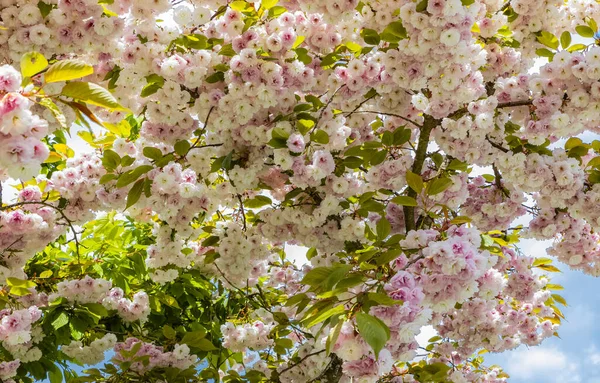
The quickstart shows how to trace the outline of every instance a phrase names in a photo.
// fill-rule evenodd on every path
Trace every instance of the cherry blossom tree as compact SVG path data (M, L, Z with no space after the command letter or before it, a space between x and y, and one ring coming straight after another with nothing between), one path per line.
M509 379L499 366L486 366L482 354L535 345L557 334L565 302L550 279L558 261L590 275L600 275L600 141L592 139L600 132L600 47L595 40L600 4L591 0L234 0L0 0L0 382L206 382L405 382L500 383ZM519 248L521 238L554 239L547 253L523 254ZM438 335L421 345L415 339L424 326L432 326ZM291 245L305 253L306 262L292 262ZM75 137L86 142L85 150L73 145Z

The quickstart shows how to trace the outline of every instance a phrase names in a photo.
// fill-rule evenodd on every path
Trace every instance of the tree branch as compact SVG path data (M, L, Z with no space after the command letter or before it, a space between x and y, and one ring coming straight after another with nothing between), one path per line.
M378 114L386 116L396 117L408 122L416 126L417 127L422 128L423 126L403 116L397 114L375 111L353 111L348 113L363 113Z
M421 129L417 148L412 168L413 173L420 175L422 171L432 130L439 125L440 121L430 116L425 115L424 123ZM412 230L416 230L415 219L415 206L404 206L404 211L406 231L407 233ZM418 193L411 188L408 191L408 196L416 199Z

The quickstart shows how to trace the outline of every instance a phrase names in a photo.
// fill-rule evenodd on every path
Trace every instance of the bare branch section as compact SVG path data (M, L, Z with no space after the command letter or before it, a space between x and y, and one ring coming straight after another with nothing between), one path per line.
M441 121L425 114L425 119L421 129L417 148L415 153L415 157L411 171L416 174L420 175L422 171L426 156L431 133L434 128L439 125ZM416 230L415 217L415 206L404 206L404 211L406 230L407 233L412 230ZM409 187L408 196L416 199L418 193Z

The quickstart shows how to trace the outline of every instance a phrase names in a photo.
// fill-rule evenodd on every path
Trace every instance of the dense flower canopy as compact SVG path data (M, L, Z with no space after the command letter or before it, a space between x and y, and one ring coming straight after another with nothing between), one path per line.
M517 248L520 238L555 239L547 253L570 267L595 276L600 275L600 141L592 139L600 130L600 47L595 40L600 4L591 0L261 0L0 0L0 305L0 382L30 382L47 378L52 382L361 382L505 382L509 377L497 366L486 367L481 354L537 345L558 333L564 301L547 274L558 270L544 252L524 254ZM306 263L290 262L289 245L306 249ZM439 334L420 346L415 338L429 324ZM77 154L70 146L77 134L90 149ZM101 366L77 373L73 365L94 366Z

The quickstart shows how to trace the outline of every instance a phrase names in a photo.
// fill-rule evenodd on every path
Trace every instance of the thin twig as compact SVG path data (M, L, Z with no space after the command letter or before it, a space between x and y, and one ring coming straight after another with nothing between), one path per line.
M374 111L357 111L353 113L363 113L378 114L386 116L396 117L408 122L414 125L419 128L422 128L423 126L403 116L397 114L384 112Z
M53 209L58 212L67 223L73 233L74 239L76 246L76 250L78 262L80 262L80 243L77 236L78 234L74 227L73 223L64 213L61 209L51 204L45 202L39 201L24 201L1 207L0 206L0 211L8 210L9 209L26 205L40 205L52 208Z
M243 223L243 230L246 231L247 229L246 218L242 198L240 194L237 194L238 202L239 200L240 207Z
M337 93L344 87L347 85L343 84L337 89L335 91L330 97L327 102L321 110L319 114L319 116L314 126L310 131L309 133L315 131L326 109L329 107Z
M322 350L308 354L302 358L296 363L291 365L291 366L286 367L286 368L279 372L279 376L280 375L290 370L299 365L307 359L313 356L318 355L326 351L327 350L323 349Z
M346 118L348 118L353 114L361 107L367 102L375 97L378 94L376 94L372 96L367 98L360 103L359 103L357 107L350 112L345 115Z

